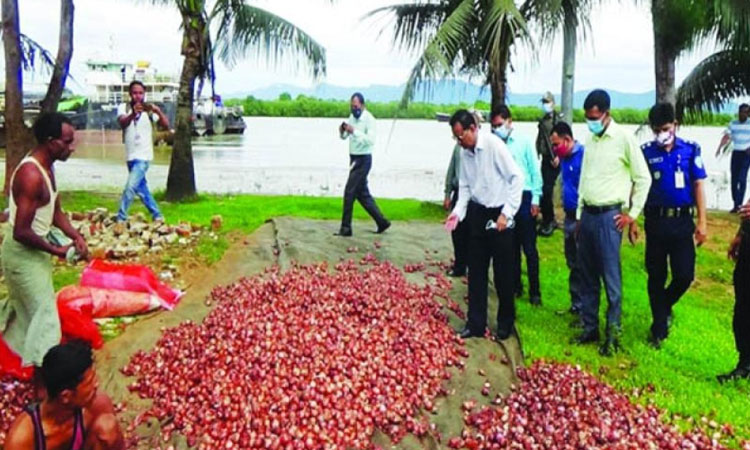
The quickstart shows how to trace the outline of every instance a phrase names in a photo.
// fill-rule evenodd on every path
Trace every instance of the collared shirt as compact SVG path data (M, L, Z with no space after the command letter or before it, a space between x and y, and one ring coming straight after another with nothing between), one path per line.
M452 155L446 175L445 182L445 195L446 197L451 195L453 191L457 191L459 186L460 159L461 149L460 145L456 144L453 149Z
M374 117L367 109L363 109L362 113L358 119L351 114L346 122L355 129L352 133L345 131L340 134L341 139L349 138L349 151L350 155L366 155L371 154L375 145L376 131L376 122Z
M159 120L159 116L153 113L150 118L148 113L143 112L138 119L132 120L128 126L123 130L127 161L139 160L150 161L153 159L153 154L152 121L155 122ZM118 118L130 114L132 110L129 104L122 104L118 106L117 114Z
M686 141L676 137L673 148L668 152L654 141L648 142L641 147L651 173L652 182L646 204L647 207L658 207L675 208L695 205L693 182L707 177L702 159L700 146L696 143L691 141Z
M584 147L576 140L574 146L570 154L565 158L561 158L560 160L562 187L562 200L564 211L576 211L578 203L578 189L580 180L581 170L584 152Z
M542 179L539 161L535 150L530 139L514 130L510 134L505 142L513 157L523 174L525 182L524 185L524 191L530 191L532 195L531 205L539 205L539 201L542 194Z
M492 133L480 132L477 137L477 142L473 151L464 148L461 153L461 167L459 175L459 195L457 203L453 211L462 221L465 217L468 205L470 200L489 208L493 208L503 206L502 214L509 218L515 216L521 203L524 181L522 173L503 141Z
M727 131L731 138L734 151L744 151L750 148L750 119L746 119L744 123L734 119L729 125Z
M580 219L584 205L601 206L617 204L630 205L628 215L635 220L642 210L646 200L651 182L651 176L642 152L636 143L633 135L611 119L609 124L602 136L589 134L586 142L579 187L579 198L577 216Z

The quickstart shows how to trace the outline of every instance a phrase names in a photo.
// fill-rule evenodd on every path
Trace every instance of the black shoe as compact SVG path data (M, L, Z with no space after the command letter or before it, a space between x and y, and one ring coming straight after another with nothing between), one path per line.
M557 227L557 223L554 221L547 224L543 224L540 228L538 232L541 236L546 237L551 237Z
M750 367L746 366L739 366L727 374L718 375L717 380L721 383L743 379L750 379Z
M462 339L466 339L476 337L483 337L485 333L477 333L473 331L467 327L464 327L459 333L459 335Z
M651 333L648 338L647 340L649 345L653 348L657 350L661 349L662 342L666 339L666 336L659 336L652 333Z
M377 234L381 234L387 230L391 226L391 222L386 220L385 223L381 224L379 224L377 230L374 232Z
M591 343L595 343L599 341L599 332L595 330L596 331L584 332L570 340L572 344L582 345Z
M498 329L495 335L496 340L500 341L501 340L505 340L509 338L513 333L514 329L514 325L512 325L508 327L502 327L498 326Z
M614 337L607 337L604 343L599 347L599 351L600 355L609 357L616 353L620 351L620 345L618 339Z
M341 228L338 232L334 233L334 237L335 236L349 237L352 236L352 230L349 228Z
M533 306L537 306L537 307L542 305L541 296L537 295L533 296L531 296L529 300L531 305Z
M734 214L738 213L740 208L737 206L736 206L729 211L730 214Z
M455 266L454 268L453 268L447 272L447 275L451 277L462 277L466 275L466 269L460 270L456 270Z

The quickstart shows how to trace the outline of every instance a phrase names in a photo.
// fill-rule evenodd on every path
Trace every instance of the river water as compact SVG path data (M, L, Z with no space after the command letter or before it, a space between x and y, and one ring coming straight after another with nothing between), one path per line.
M348 144L338 137L337 129L341 119L247 117L245 135L229 135L194 139L193 146L197 188L200 192L223 193L291 194L318 196L342 196L348 170ZM369 179L371 192L376 197L442 200L444 179L454 142L448 124L430 120L379 120L376 148L373 155L373 168ZM124 162L124 149L119 131L104 133L90 130L82 133L74 155L66 162L57 164L56 172L60 189L119 190L124 185L127 174ZM704 150L704 160L708 171L707 196L709 207L727 209L731 207L731 197L728 188L729 157L716 159L713 155L723 129L719 127L682 127L679 132L680 137L697 141ZM153 190L165 188L170 153L162 151L157 153L148 175L148 181ZM516 123L516 132L536 138L536 123ZM583 139L586 133L585 124L575 124L573 133ZM637 141L648 140L651 134L643 131ZM635 132L636 126L626 126Z

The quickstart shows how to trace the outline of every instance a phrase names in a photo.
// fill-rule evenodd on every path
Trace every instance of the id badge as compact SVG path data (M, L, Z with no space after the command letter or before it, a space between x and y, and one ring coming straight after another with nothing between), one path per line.
M679 170L675 172L675 188L678 189L684 189L685 187L685 180L683 172Z

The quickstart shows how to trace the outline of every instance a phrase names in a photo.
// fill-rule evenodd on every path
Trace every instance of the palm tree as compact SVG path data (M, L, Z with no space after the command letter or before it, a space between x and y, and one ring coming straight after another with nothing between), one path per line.
M33 70L39 64L52 69L52 74L47 93L42 102L42 111L55 111L60 99L68 77L69 65L73 50L72 46L74 9L73 0L61 0L61 15L60 34L57 58L53 58L51 54L32 39L20 32L18 0L2 0L2 30L5 60L5 113L6 152L4 194L8 193L10 177L17 165L33 144L33 139L23 120L23 70Z
M532 43L527 23L530 18L537 17L548 8L547 0L526 0L518 7L513 0L437 0L433 1L415 0L411 2L378 8L367 14L365 18L384 17L394 19L393 45L408 52L422 50L420 55L409 76L402 100L403 107L414 97L417 86L423 83L428 85L433 79L460 76L481 76L490 87L492 108L505 102L507 95L507 72L511 59L511 53L516 43Z
M745 0L708 0L700 2L690 2L683 0L653 0L651 5L655 48L656 101L676 104L678 115L682 116L684 110L695 112L718 110L722 104L731 99L750 92L750 3ZM675 61L682 54L705 42L714 42L719 50L699 63L679 87L675 90Z
M214 54L230 65L253 50L275 62L289 53L302 56L314 79L326 73L325 49L307 34L286 20L260 8L246 4L243 0L216 0L210 9L207 0L148 0L154 4L176 7L181 14L183 38L181 53L184 57L179 89L175 125L175 136L167 183L166 200L177 201L193 197L196 193L191 137L191 123L196 79L214 81Z

